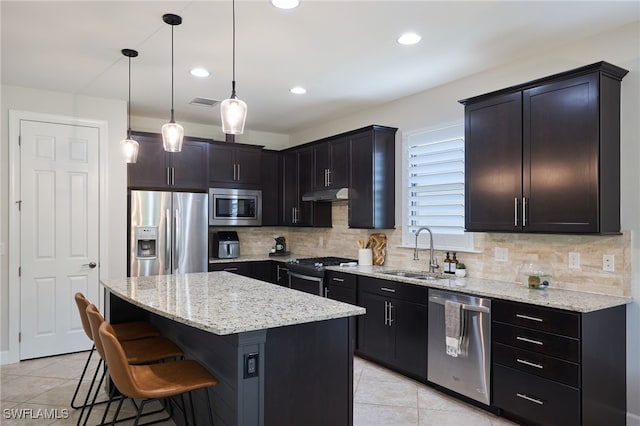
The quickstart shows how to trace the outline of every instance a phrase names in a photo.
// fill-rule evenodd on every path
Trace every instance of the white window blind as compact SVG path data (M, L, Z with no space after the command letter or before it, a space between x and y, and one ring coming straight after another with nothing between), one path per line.
M464 232L464 131L462 123L452 126L410 134L406 139L405 152L406 159L405 220L405 243L411 243L411 237L418 228L426 226L432 230L438 248L464 249L471 250L472 246Z

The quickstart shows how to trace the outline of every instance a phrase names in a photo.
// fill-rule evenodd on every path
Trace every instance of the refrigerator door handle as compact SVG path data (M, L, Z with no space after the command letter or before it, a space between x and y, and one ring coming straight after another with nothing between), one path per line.
M178 272L179 247L180 240L179 225L179 210L175 208L174 213L174 231L175 235L174 242L173 259L172 266L174 273Z
M165 257L167 265L165 265L165 269L166 273L171 273L171 266L170 264L172 252L171 248L172 244L172 237L171 230L172 220L171 213L170 209L166 209L165 224L166 231L165 238Z

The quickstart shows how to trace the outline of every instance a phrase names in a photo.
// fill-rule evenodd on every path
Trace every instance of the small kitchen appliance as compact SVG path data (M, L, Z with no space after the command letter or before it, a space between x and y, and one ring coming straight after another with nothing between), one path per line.
M212 247L213 253L210 254L216 258L227 259L239 257L240 254L239 239L236 231L218 231L214 236Z
M276 236L278 237L274 237L275 241L274 250L271 254L271 255L276 256L285 256L289 254L286 249L286 241L285 237L281 236Z

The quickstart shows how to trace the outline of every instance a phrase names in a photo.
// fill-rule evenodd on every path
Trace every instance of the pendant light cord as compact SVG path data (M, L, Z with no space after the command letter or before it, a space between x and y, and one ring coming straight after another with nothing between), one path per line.
M236 28L235 5L235 0L232 0L232 59L232 93L231 98L236 98L236 92L235 87L236 83L235 76L235 68L236 46Z
M173 123L175 122L174 117L174 24L171 27L171 115L170 122Z
M129 72L128 79L128 93L127 114L127 139L131 139L130 113L131 93L131 58L129 55L128 60L128 69L129 67L128 74Z

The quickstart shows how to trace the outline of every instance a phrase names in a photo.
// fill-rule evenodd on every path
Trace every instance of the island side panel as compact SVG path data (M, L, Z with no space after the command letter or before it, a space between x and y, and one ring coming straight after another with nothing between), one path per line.
M350 317L272 329L268 329L266 346L265 413L265 425L294 425L317 426L330 425L337 426L353 424L353 356L355 345L355 317Z

